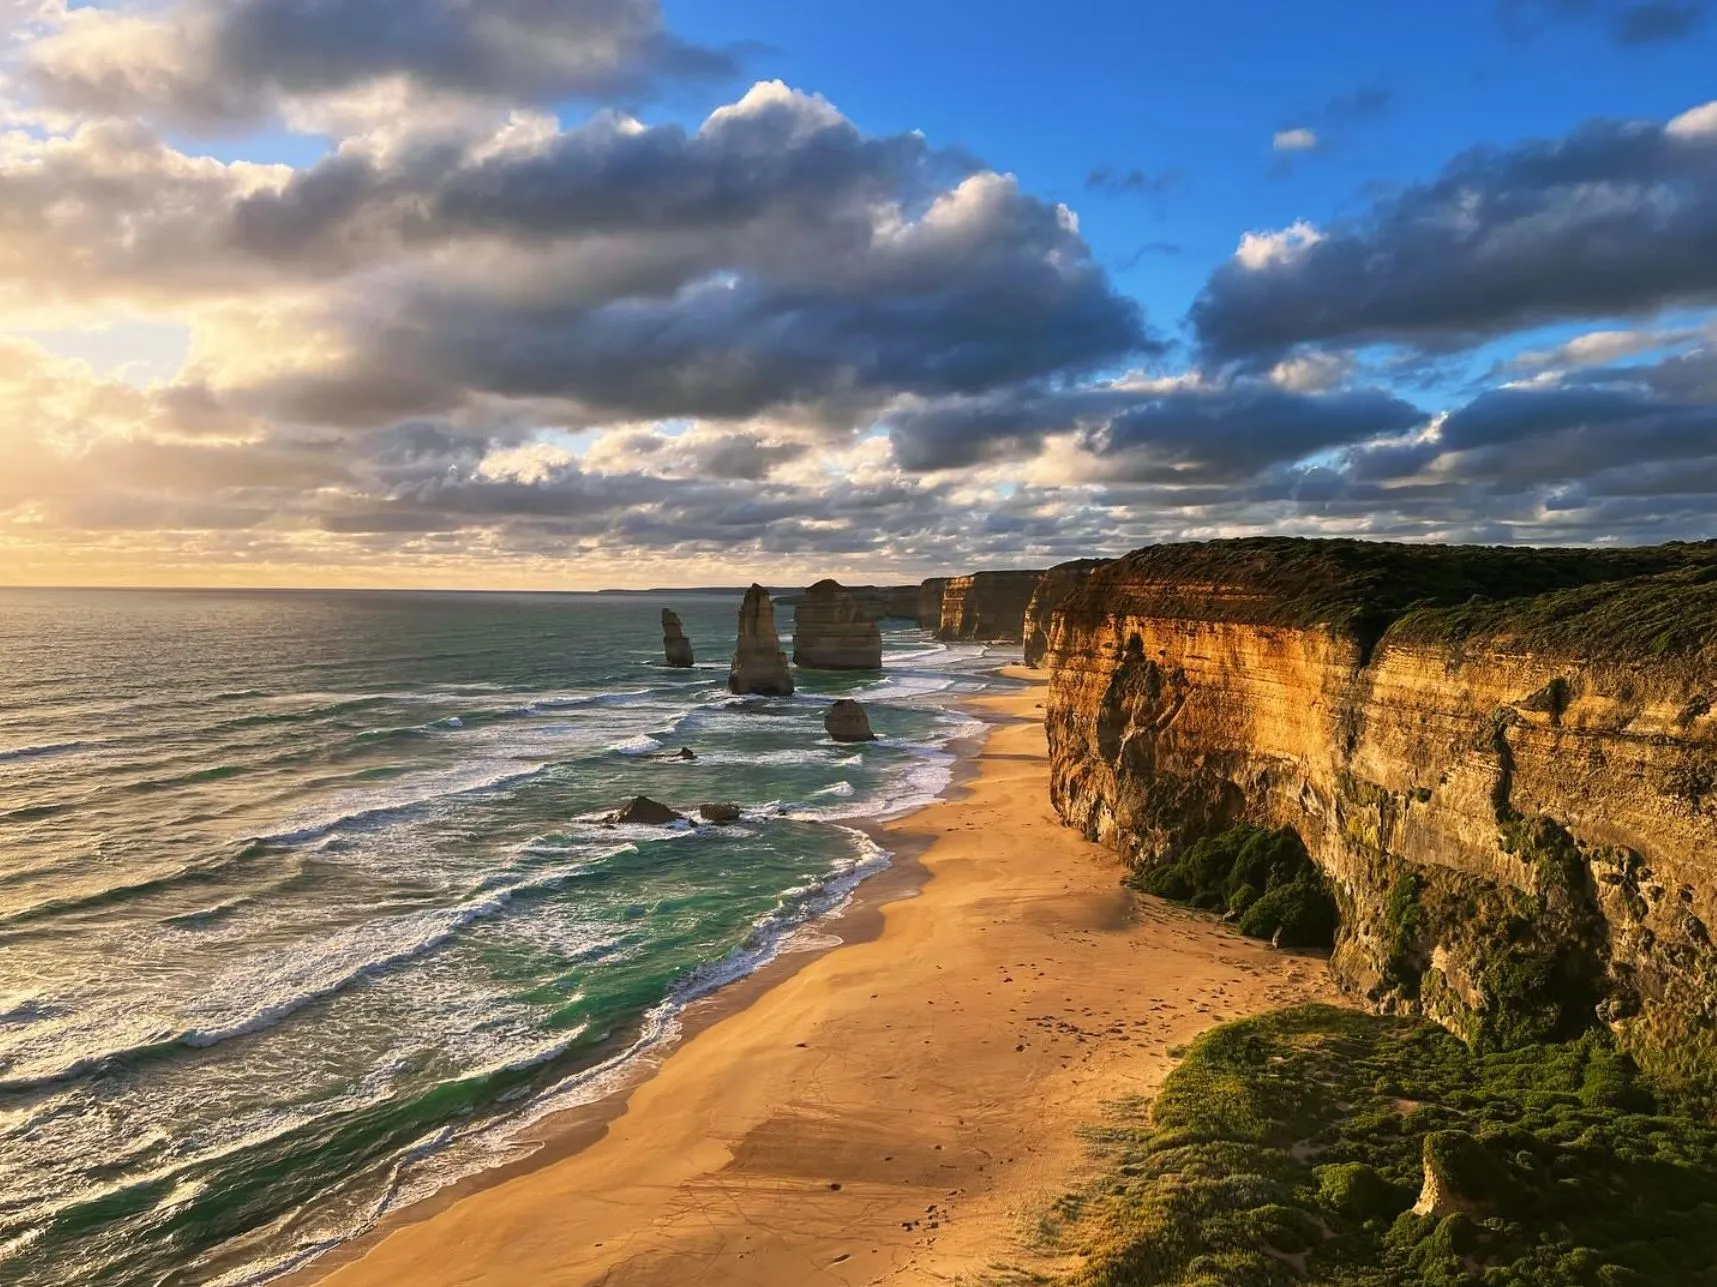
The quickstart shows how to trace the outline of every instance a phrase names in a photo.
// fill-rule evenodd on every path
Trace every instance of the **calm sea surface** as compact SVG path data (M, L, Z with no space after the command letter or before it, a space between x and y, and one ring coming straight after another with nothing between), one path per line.
M514 1132L543 1113L593 1098L640 1052L669 1035L684 1002L763 963L888 857L844 820L896 812L933 797L949 780L949 740L975 729L951 704L985 686L996 657L885 622L885 674L803 673L794 699L733 699L724 688L739 596L0 590L0 1283L150 1285L263 1282L462 1174L518 1155ZM736 827L605 828L600 814L638 792L687 810L706 800L739 802L745 819ZM881 740L858 748L830 743L820 725L826 703L845 694L864 700ZM678 610L701 660L691 672L660 667L659 610ZM686 744L696 762L651 758Z

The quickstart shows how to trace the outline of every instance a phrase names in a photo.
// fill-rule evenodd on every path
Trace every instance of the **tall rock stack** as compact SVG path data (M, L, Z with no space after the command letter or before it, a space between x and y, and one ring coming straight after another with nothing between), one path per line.
M834 580L825 578L810 586L795 608L793 664L809 668L833 670L872 670L881 668L881 637L879 627L854 596Z
M784 696L792 694L794 685L786 657L780 646L771 599L763 586L754 583L746 593L738 615L738 638L730 669L729 688L733 693Z
M661 615L665 661L666 666L674 668L689 668L695 664L690 640L684 634L681 621L673 610L663 609Z

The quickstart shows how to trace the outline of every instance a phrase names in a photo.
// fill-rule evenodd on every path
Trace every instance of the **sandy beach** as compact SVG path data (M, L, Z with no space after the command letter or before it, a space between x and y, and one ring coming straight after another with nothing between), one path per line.
M501 1181L472 1187L312 1270L326 1287L451 1287L471 1284L748 1285L948 1283L1001 1264L1046 1267L1029 1239L1032 1220L1087 1164L1076 1128L1099 1118L1105 1102L1151 1093L1172 1064L1169 1050L1220 1020L1334 993L1320 959L1274 951L1228 928L1123 890L1115 857L1058 824L1048 804L1041 680L978 704L995 725L962 792L887 827L892 843L919 856L921 879L881 906L873 932L783 970L744 1005L693 1029L646 1080L571 1147L551 1147ZM830 927L847 938L851 917Z

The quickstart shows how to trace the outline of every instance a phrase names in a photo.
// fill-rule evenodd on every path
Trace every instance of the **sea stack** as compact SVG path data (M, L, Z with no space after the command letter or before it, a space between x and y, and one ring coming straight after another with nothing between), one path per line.
M771 599L763 586L754 583L746 593L738 615L738 638L730 669L729 688L734 694L791 695L794 687L786 656L780 648Z
M860 703L851 699L837 699L825 715L825 731L835 742L859 742L875 740L866 712Z
M661 611L665 665L674 668L688 668L694 665L691 642L684 634L681 621L673 611L665 608Z
M854 595L834 580L825 578L810 586L795 607L793 664L809 668L835 670L880 670L882 648L880 630L875 620L865 612Z

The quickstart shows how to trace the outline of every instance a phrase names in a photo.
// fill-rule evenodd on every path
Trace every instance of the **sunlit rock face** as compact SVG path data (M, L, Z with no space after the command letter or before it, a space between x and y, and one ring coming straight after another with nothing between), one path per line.
M795 665L816 669L843 670L881 669L882 644L880 630L874 617L866 612L857 599L836 581L824 578L809 587L796 605L794 611L793 661Z
M948 578L942 588L938 637L947 640L1017 643L1023 640L1025 613L1042 573L1038 571L998 571Z
M1091 573L1109 561L1105 559L1083 559L1055 566L1040 576L1025 610L1023 628L1023 661L1028 666L1037 667L1042 665L1048 646L1048 629L1052 615L1066 597L1082 586Z
M737 641L730 668L729 687L735 694L792 695L794 684L786 656L781 648L774 620L773 606L767 591L760 585L752 584L747 591L739 611Z
M1707 932L1717 908L1717 542L1609 552L1394 546L1352 542L1238 541L1149 548L1095 570L1048 615L1043 657L1052 674L1046 713L1054 806L1067 822L1143 867L1239 820L1295 827L1336 889L1343 917L1332 966L1344 987L1379 1011L1421 1011L1481 1045L1505 1045L1607 1023L1647 1067L1672 1078L1711 1083L1717 1071L1717 957Z

